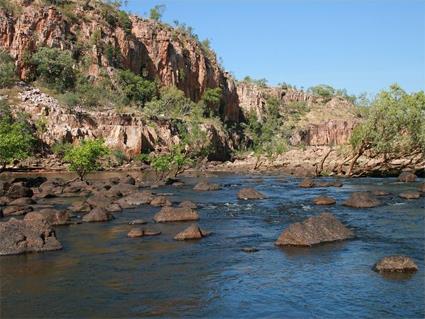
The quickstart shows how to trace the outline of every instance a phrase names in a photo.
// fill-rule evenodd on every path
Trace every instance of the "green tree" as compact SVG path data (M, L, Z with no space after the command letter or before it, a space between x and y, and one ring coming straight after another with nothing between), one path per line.
M160 21L166 8L166 6L164 5L155 5L154 7L150 9L149 18L155 21Z
M423 91L409 94L399 87L398 85L394 84L387 90L381 91L370 104L366 117L366 120L355 128L351 137L350 141L354 154L347 175L351 175L354 166L359 157L367 151L375 155L383 155L388 159L418 152L425 153L425 95Z
M67 50L62 50L55 48L42 47L38 49L36 53L32 57L32 62L36 67L36 74L47 84L58 91L63 92L74 87L76 79L76 74L74 67L75 62L72 57L72 52Z
M0 51L0 88L3 88L8 86L14 83L17 79L17 77L15 65L13 60L6 52L2 51Z
M321 84L320 85L314 86L308 89L307 91L312 94L323 98L325 101L329 101L335 94L335 89L329 85Z
M120 70L118 73L118 89L122 92L126 99L126 103L133 102L143 106L157 95L157 88L155 82L150 81L143 78L135 74L131 71L127 70Z
M64 158L64 160L70 164L69 169L77 173L80 179L83 180L85 176L89 173L100 169L100 165L99 160L102 156L109 154L109 149L105 145L103 140L98 139L96 140L85 140L66 151Z
M27 123L21 119L15 120L12 116L9 108L7 104L4 100L0 100L0 170L5 170L6 165L16 160L22 160L30 156L34 141L32 133Z
M203 94L201 100L205 105L207 111L212 111L211 113L219 114L219 111L222 95L222 91L221 88L207 88Z

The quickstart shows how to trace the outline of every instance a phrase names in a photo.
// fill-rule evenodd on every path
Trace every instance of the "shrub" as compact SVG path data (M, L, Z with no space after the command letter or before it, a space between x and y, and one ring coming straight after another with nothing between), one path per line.
M150 9L149 18L155 21L160 21L165 10L166 6L164 5L155 5L154 7Z
M335 94L335 89L328 85L321 84L316 86L315 86L308 89L308 93L309 92L314 95L324 98L326 100L330 100Z
M128 159L125 153L121 150L118 149L113 151L113 155L118 165L123 165L124 162L128 161Z
M119 89L122 93L125 98L127 103L134 102L139 105L143 106L149 101L153 99L157 94L157 90L155 82L150 81L143 78L139 76L128 70L120 70L118 73L118 81Z
M222 92L221 88L207 88L203 94L201 100L205 105L207 109L207 111L212 111L212 113L218 114L219 112L220 104L221 102Z
M0 51L0 88L3 88L12 85L17 79L16 71L14 62L12 58L5 52L4 51Z
M62 158L63 158L68 151L70 151L72 147L73 147L71 143L63 142L55 142L51 147L51 151L56 155Z
M127 34L131 34L132 28L132 23L128 15L125 11L119 11L118 14L118 22L125 32Z
M109 149L104 144L104 140L87 140L82 142L78 145L74 146L67 151L64 157L64 160L70 163L69 170L77 173L81 180L89 173L100 169L99 159L109 153Z
M34 143L34 139L31 130L25 121L21 120L14 120L12 116L8 105L4 100L0 100L0 161L1 169L4 169L6 165L15 160L21 160L26 158L30 155Z
M80 99L79 95L74 92L66 92L61 96L61 100L65 105L68 109L72 109L77 106L79 105L79 99Z
M41 47L32 57L32 62L36 67L36 73L44 82L59 92L63 92L74 87L76 79L76 74L73 67L75 62L72 57L72 53L67 50L62 50L54 48Z

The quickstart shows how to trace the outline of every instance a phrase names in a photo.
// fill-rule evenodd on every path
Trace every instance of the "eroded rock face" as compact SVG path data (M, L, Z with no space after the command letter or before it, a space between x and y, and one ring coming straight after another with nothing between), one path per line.
M17 220L12 217L9 221L0 223L0 255L12 255L30 252L39 252L62 249L62 246L56 237L55 232L46 222L31 220L32 221L24 220Z
M197 225L193 224L181 232L177 234L174 238L176 240L191 240L200 239L209 235L210 233L203 230Z
M199 216L196 210L190 208L184 207L164 207L153 217L154 221L159 223L164 222L172 222L187 221L191 221L198 220Z
M354 237L354 233L343 225L343 224L330 213L323 213L319 215L311 217L301 223L292 224L286 229L283 232L279 237L275 244L281 246L311 246L323 243L344 240L349 239Z
M416 264L412 258L405 256L387 256L378 261L373 267L372 269L377 272L383 273L388 272L415 272L419 269Z
M240 190L237 195L238 199L247 200L251 200L262 199L266 198L266 196L260 192L259 192L252 188L244 188Z
M344 201L343 205L355 208L370 208L375 207L381 205L381 202L372 195L366 192L356 192L351 194L349 198L345 201Z

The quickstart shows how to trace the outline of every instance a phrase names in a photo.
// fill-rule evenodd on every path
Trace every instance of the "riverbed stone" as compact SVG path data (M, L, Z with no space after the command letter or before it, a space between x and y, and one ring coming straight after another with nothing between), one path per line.
M171 201L165 196L155 196L150 203L151 206L159 207L170 206L172 205Z
M401 198L410 200L415 199L419 199L421 197L421 193L416 191L407 191L399 194L400 199Z
M418 191L423 192L421 193L425 193L425 183L423 183L418 186Z
M180 207L184 207L188 208L197 209L197 204L193 203L195 202L189 201L188 200L186 201L181 202L178 206Z
M371 193L372 195L377 196L387 196L391 194L392 193L386 192L388 191L381 190L377 189L379 190L373 190Z
M83 216L82 220L84 221L82 222L104 222L109 221L113 219L113 215L105 210L105 209L98 207L96 208L95 208L87 214Z
M23 197L21 198L20 198L13 200L8 203L8 205L13 206L25 206L32 205L36 203L32 198L27 197Z
M184 207L163 207L158 213L154 215L153 220L159 223L164 222L170 222L191 221L198 220L199 216L196 210L190 208Z
M120 182L121 184L125 184L134 185L136 184L136 182L135 178L130 175L127 175L127 176L123 178Z
M130 208L140 206L145 204L149 204L153 199L153 195L152 192L146 191L141 191L143 192L139 192L123 197L115 202L123 208Z
M12 218L6 222L0 222L0 255L13 255L31 252L41 252L62 249L62 246L56 237L55 231L50 226L47 222L36 220L19 220Z
M403 172L398 176L398 180L401 182L415 182L417 177L414 173L406 171L407 172Z
M33 208L30 206L8 206L3 209L3 215L6 216L18 216L27 214L29 212L33 211Z
M143 236L143 229L139 228L133 228L128 232L127 236L130 238L134 238L141 237Z
M317 216L311 217L300 223L295 223L288 226L282 233L277 240L275 244L281 246L311 246L323 243L349 239L354 237L354 233L346 227L335 217L331 213L325 212Z
M142 219L135 219L137 220L133 220L129 222L129 225L140 225L147 224L147 221L146 221Z
M11 185L7 191L6 194L7 197L11 199L15 199L25 197L31 197L33 196L33 192L32 189L24 185L24 183L20 182L21 183L16 183Z
M189 240L200 239L209 235L209 233L203 230L196 224L193 224L181 232L177 234L174 238L176 240Z
M416 272L418 269L418 267L412 258L405 256L397 255L399 256L387 256L381 259L374 265L372 269L377 272L381 273L388 272Z
M87 201L83 200L79 201L77 201L72 204L68 209L73 212L76 213L86 213L90 212L93 208Z
M311 188L315 186L315 183L313 179L309 178L305 178L298 186L301 188Z
M244 252L248 253L252 253L260 251L257 248L253 247L243 247L241 250Z
M244 188L240 190L237 195L237 198L243 200L253 200L262 199L266 198L266 196L260 192L252 188Z
M344 207L345 206L356 208L370 208L375 207L381 205L381 202L377 199L371 194L367 192L356 192L351 194L349 198L345 201L343 203Z
M313 203L316 205L332 205L336 203L336 200L334 198L326 196L319 196L313 199Z
M47 181L47 178L42 176L38 176L36 177L18 177L12 180L11 184L18 183L23 183L26 187L33 188L39 187L42 184Z
M202 181L195 185L193 189L196 191L216 191L221 189L221 187L219 184L211 183L204 181Z
M49 224L53 226L62 225L69 225L71 222L71 217L69 213L65 211L60 211L56 209L48 208L44 209L43 209L27 213L24 218L24 220L29 220L27 221L36 220L40 220L48 222Z
M111 213L117 213L122 211L122 207L118 204L116 203L112 203L104 208L106 209L106 210Z

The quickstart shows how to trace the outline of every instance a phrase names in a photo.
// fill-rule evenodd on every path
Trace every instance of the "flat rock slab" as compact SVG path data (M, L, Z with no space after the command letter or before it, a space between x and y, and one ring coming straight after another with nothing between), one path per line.
M163 207L154 217L153 219L157 222L168 222L187 221L191 221L198 220L199 216L196 210L190 208L184 207Z
M319 196L313 199L313 203L316 205L332 205L336 203L336 200L334 198L326 196Z
M388 256L381 259L374 265L372 269L377 272L383 273L386 272L416 272L418 269L418 267L411 257L403 256Z
M176 240L191 240L200 239L209 235L210 235L210 233L203 230L196 224L193 224L181 232L177 234L174 238Z
M400 198L411 200L414 199L419 199L421 197L421 193L414 191L409 191L401 193L399 195Z
M62 249L62 246L56 237L55 231L50 226L47 222L40 221L16 220L15 218L11 218L8 222L4 222L0 223L0 255L12 255L33 252L41 252Z
M152 193L148 191L143 191L141 192L135 193L122 198L115 202L123 208L130 208L139 206L147 204L149 204L154 198Z
M366 192L355 192L350 195L350 197L342 204L345 206L356 208L370 208L375 207L381 205L381 202L373 196L373 195Z
M323 243L349 239L354 237L354 233L343 225L339 220L329 213L326 212L316 216L311 217L300 223L296 223L292 224L286 229L283 232L279 237L275 244L281 246L311 246Z
M130 230L130 232L126 235L131 238L135 238L149 236L157 236L161 234L161 232L152 230L145 229L139 228L134 228Z
M263 199L267 197L263 194L252 188L244 188L240 190L237 195L238 199L245 200L252 200Z

